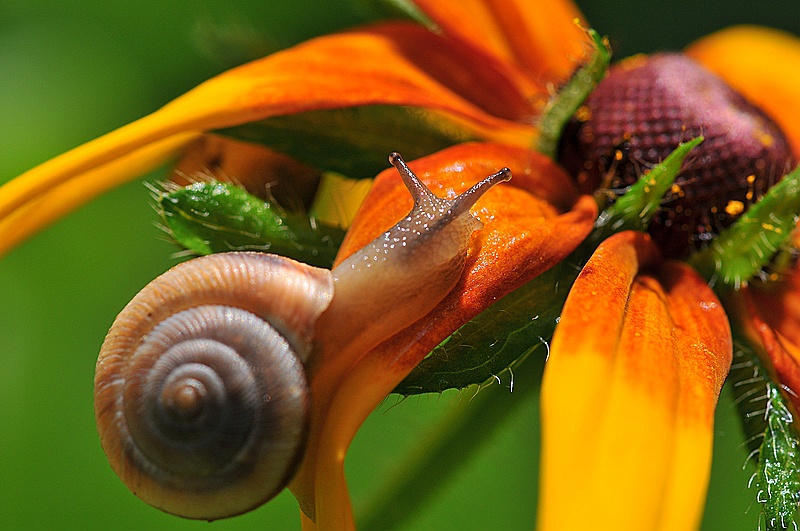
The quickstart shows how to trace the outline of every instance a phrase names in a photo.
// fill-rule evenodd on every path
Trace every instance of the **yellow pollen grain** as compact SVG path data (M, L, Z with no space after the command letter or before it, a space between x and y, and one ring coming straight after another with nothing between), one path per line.
M775 232L777 234L782 234L782 229L771 224L766 222L761 224L762 229Z
M620 150L616 150L614 157L616 161L621 161L623 158L623 154Z
M677 184L673 184L671 187L671 193L675 195L679 195L683 192L682 191L681 187Z
M576 119L581 122L585 122L590 120L592 115L591 110L586 105L579 107L575 114Z
M754 194L752 190L749 190L746 194L746 199L748 200L752 200Z
M755 174L750 174L750 175L746 177L746 181L748 184L752 184L755 182L756 178Z
M770 148L774 143L774 138L770 134L760 129L754 132L754 137L766 148Z
M725 208L726 213L732 216L740 214L744 211L744 204L740 201L732 200L728 202Z

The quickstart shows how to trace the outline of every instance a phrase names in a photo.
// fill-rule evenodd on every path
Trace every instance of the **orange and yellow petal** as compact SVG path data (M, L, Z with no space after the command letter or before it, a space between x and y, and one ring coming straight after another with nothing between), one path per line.
M546 157L521 149L495 144L475 143L456 146L408 164L436 195L450 196L460 193L486 176L508 165L514 175L510 183L494 187L479 200L472 210L485 226L475 234L465 270L457 286L429 315L364 355L347 371L334 392L316 446L307 450L316 454L305 463L314 463L313 470L301 470L292 491L316 491L317 524L321 529L350 527L353 515L345 510L349 503L342 465L348 446L365 418L430 350L456 329L501 297L560 261L582 241L591 229L596 215L596 205L593 199L577 194L567 175ZM359 248L408 213L412 205L396 171L387 171L377 177L373 189L360 209L340 253L342 258ZM562 209L554 206L553 202L569 205ZM531 192L541 188L544 198Z
M596 251L572 287L554 336L542 386L542 449L540 483L539 528L544 531L562 529L671 530L696 528L702 515L711 462L714 408L731 361L732 343L728 321L720 302L702 279L684 263L662 261L648 236L628 231L609 238Z
M114 161L154 144L188 142L204 131L229 127L282 115L367 105L397 105L427 109L452 127L467 131L471 135L524 146L529 144L533 131L531 126L509 120L529 112L527 99L484 58L470 50L413 24L393 23L319 38L231 70L206 82L152 114L51 160L9 182L0 189L0 223L34 199L57 194L60 186L76 181L87 182L77 187L82 191L81 202L87 201L108 187L95 182L102 179L116 185L135 176ZM39 208L33 215L40 220L29 225L30 229L39 228L55 216L50 210ZM163 158L147 158L155 166L163 162ZM50 198L42 200L45 206L60 202ZM29 231L20 234L20 238L30 235Z
M541 84L553 83L558 84L567 80L586 56L591 44L582 26L586 27L584 19L576 5L571 0L542 0L532 3L519 0L414 0L415 4L420 7L445 35L469 44L475 48L484 50L505 62L517 65L526 72L534 82Z
M687 48L686 53L720 76L780 125L789 140L796 158L800 158L800 38L794 35L774 29L752 26L738 26L719 31L696 42Z
M113 188L143 175L174 157L186 146L192 142L200 135L196 132L191 131L170 136L131 150L97 166L62 181L56 180L45 190L41 191L36 195L26 195L24 200L20 199L0 219L0 256L44 228L98 196ZM0 199L10 197L5 194L18 194L14 181L4 187L0 187ZM39 180L37 175L33 181Z

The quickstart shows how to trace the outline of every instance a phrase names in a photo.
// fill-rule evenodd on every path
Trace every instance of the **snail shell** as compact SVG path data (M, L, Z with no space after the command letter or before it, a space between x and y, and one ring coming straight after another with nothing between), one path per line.
M452 200L437 198L410 170L396 152L389 157L414 198L414 207L407 217L331 271L315 268L281 257L259 253L231 252L202 257L177 265L143 289L116 318L101 350L95 378L95 408L101 443L114 470L136 495L161 510L186 517L212 520L246 512L273 497L289 482L302 458L309 426L309 396L306 367L339 375L358 356L428 313L454 286L461 275L472 232L482 225L468 211L478 198L493 185L511 178L508 169L501 170Z
M110 329L98 360L95 382L95 408L102 445L116 473L138 497L163 510L191 518L212 519L239 514L260 505L282 489L298 465L306 439L309 398L303 364L310 352L314 323L333 297L332 273L272 255L253 253L227 253L200 258L178 265L142 290L126 307Z

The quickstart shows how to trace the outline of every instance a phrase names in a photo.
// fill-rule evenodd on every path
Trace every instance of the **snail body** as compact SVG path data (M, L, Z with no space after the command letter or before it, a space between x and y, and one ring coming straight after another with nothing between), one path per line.
M396 153L389 160L397 168L414 198L414 209L396 225L330 271L269 254L246 252L219 253L179 264L146 286L122 311L110 329L98 359L95 380L95 410L101 443L114 470L135 494L156 508L185 517L211 520L243 513L269 500L288 484L303 456L310 429L310 379L339 374L361 354L428 313L452 289L461 274L472 232L481 226L468 210L488 188L511 177L507 168L487 178L453 200L439 199L412 173Z

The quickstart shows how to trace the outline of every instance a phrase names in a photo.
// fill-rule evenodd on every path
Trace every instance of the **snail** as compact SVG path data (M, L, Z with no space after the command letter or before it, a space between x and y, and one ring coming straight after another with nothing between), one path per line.
M496 184L512 177L505 167L452 200L437 198L412 172L396 152L388 158L415 199L412 211L389 230L329 271L270 254L250 252L228 252L197 258L173 267L139 292L116 318L100 350L95 379L95 412L101 443L115 472L137 496L159 509L185 517L210 520L240 514L267 502L288 484L301 461L309 431L310 382L318 368L328 363L341 366L427 314L456 284L464 266L471 234L482 225L469 211L481 195Z

